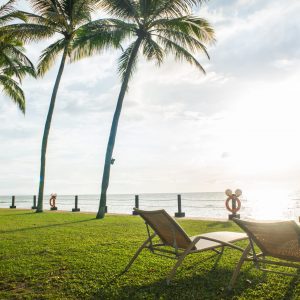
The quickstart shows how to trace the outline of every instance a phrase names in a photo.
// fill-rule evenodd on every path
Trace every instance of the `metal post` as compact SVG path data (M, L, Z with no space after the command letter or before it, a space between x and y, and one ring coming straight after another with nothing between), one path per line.
M178 212L176 214L175 212L175 217L185 217L185 213L183 211L182 213L181 199L181 195L179 195L181 194L177 195L178 208Z
M228 215L228 219L231 220L234 218L236 218L240 219L240 214L237 214L236 211L237 206L237 202L236 198L238 198L234 195L233 194L232 201L232 207L233 213Z
M15 196L12 196L12 205L10 207L11 209L15 209L16 208L15 203Z
M32 209L37 209L36 200L36 195L34 195L33 198L33 204Z
M234 212L233 214L235 215L236 213L235 214L236 206L236 197L233 197L232 202L232 208Z
M139 195L135 195L135 208L138 209L139 209ZM134 209L132 212L132 215L138 215L138 214Z
M106 205L105 207L105 213L109 212L108 211L108 207Z
M76 195L75 198L75 208L72 209L72 212L79 212L80 210L80 208L78 208L78 195Z

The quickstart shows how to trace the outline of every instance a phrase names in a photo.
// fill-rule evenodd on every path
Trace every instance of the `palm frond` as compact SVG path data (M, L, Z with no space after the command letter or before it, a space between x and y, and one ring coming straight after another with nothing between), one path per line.
M197 39L190 35L178 31L170 30L157 30L156 33L161 36L165 37L169 39L175 43L188 50L189 51L196 53L197 52L202 52L206 55L209 60L211 58L210 57L206 47L199 39ZM153 34L154 36L157 34Z
M5 53L6 52L9 56L14 58L18 63L18 64L28 66L33 68L34 67L32 63L26 55L25 54L24 55L25 49L20 41L16 40L11 40L10 43L4 43L3 48L2 45L1 41L0 43L0 49L1 53Z
M35 76L35 71L34 67L32 63L29 59L24 53L24 49L21 45L19 41L15 40L8 40L7 37L4 41L0 41L0 68L5 69L6 74L10 74L10 76L16 76L21 81L24 76L28 73L30 75Z
M13 69L9 67L5 67L1 69L1 73L7 76L11 77L16 76L16 72L18 75L19 80L23 78L27 75L29 75L35 78L37 77L37 75L35 69L31 67L27 66L18 65Z
M164 49L161 48L154 40L149 37L143 41L143 53L145 57L149 60L156 60L157 64L159 65L163 62L164 56Z
M0 26L2 26L8 22L14 20L14 19L18 19L24 21L26 21L26 18L24 14L23 14L14 7L14 5L16 1L15 0L11 0L4 4L5 5L0 6Z
M201 71L205 74L206 73L204 69L200 63L198 61L188 50L169 39L165 37L158 35L157 36L157 37L159 41L164 47L166 53L170 53L174 55L175 59L179 61L185 61L195 66Z
M40 56L38 65L37 70L37 75L39 76L43 76L52 66L55 62L59 53L61 53L66 45L66 40L63 38L53 43L45 49L43 51L41 56Z
M215 40L214 35L214 31L210 24L205 20L201 18L192 16L182 16L177 18L167 19L165 18L153 21L152 26L150 33L155 36L158 35L160 41L164 38L166 39L164 43L165 46L168 45L167 49L169 49L174 53L175 49L179 50L181 54L178 56L182 58L184 54L189 62L193 61L194 57L192 53L202 52L206 55L208 59L210 58L206 47L204 43L213 43ZM197 66L203 71L202 66ZM192 56L186 55L189 52L193 52L189 54ZM193 63L197 65L195 61Z
M161 19L154 21L151 25L154 32L158 29L174 30L175 31L190 35L203 42L210 43L215 42L214 32L213 28L208 21L202 18L186 15L181 17L169 19Z
M68 19L70 20L70 24L72 24L78 26L83 25L83 24L91 21L91 14L96 11L96 4L97 4L95 0L78 0L74 1L68 0L64 0L63 3L64 11L65 9Z
M49 38L56 33L55 28L48 26L37 24L33 24L21 23L19 24L13 24L2 27L1 30L3 32L9 37L13 37L27 43L27 42L38 41L42 39Z
M133 0L99 0L99 3L100 7L109 13L120 18L127 19L134 19L137 21L139 17L138 9L138 5L137 1Z
M158 1L144 0L139 0L140 13L141 17L145 18L146 17L149 15L151 15L152 10L153 12L153 7L155 7L154 3Z
M25 16L26 20L26 23L31 24L42 25L51 27L58 33L61 28L61 24L57 23L54 18L49 18L30 12L22 11L18 11L21 13Z
M0 17L1 17L14 11L15 10L14 5L16 2L16 0L10 0L4 4L0 6Z
M215 33L213 28L211 24L206 20L202 18L191 16L187 16L184 21L184 23L187 23L190 27L195 37L203 42L209 43L213 43L216 41L215 37Z
M25 15L18 11L13 11L15 12L12 12L1 17L0 18L0 25L3 25L15 19L19 19L20 20L25 21L27 20Z
M60 24L64 29L68 28L68 20L59 0L30 0L32 8L36 14L41 16L46 19L51 20L57 24Z
M166 18L181 16L184 14L191 14L192 10L192 7L196 5L200 5L205 2L207 1L205 0L160 0L162 1L157 0L159 1L154 1L155 3L155 9L152 14L152 20L168 17Z
M91 56L104 50L111 48L122 48L121 43L123 40L132 36L136 25L128 23L115 19L103 19L101 20L94 21L80 27L76 32L76 36L73 45L73 51L71 61L75 61L85 57Z
M129 81L136 68L137 62L137 55L134 55L134 51L136 47L137 40L136 40L127 47L127 48L121 55L118 62L118 70L122 80L123 82L125 79ZM130 60L132 60L132 64L130 69L128 68ZM128 72L129 69L129 74Z
M3 92L15 102L19 107L22 112L25 113L25 98L23 90L21 88L17 82L8 76L0 74L0 85L2 88Z
M16 64L16 60L8 55L4 52L2 52L1 55L1 64L2 66L6 66L5 69L7 70L6 73L6 74L10 74L10 76L11 76L15 75L21 82L22 78L18 71L18 67Z

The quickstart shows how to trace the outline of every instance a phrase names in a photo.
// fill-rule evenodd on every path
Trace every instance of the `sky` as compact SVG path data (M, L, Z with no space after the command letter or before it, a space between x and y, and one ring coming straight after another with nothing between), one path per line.
M112 167L109 193L210 192L240 188L244 191L259 189L285 189L290 191L299 190L300 166L300 98L300 21L300 0L212 0L199 9L195 9L195 14L208 19L215 29L217 42L209 47L210 61L201 54L196 55L207 72L206 77L187 63L177 62L171 57L159 68L152 63L140 59L126 96L120 121L114 153L115 162ZM118 51L108 51L102 54L66 66L58 94L48 143L45 193L72 194L99 194L106 144L120 86L120 79L117 72ZM9 99L0 92L0 195L36 194L38 190L41 139L51 94L58 67L57 63L43 79L24 79L23 88L27 98L25 117ZM43 49L50 41L27 45L27 54L35 63ZM22 0L18 3L22 9L27 8L26 1Z

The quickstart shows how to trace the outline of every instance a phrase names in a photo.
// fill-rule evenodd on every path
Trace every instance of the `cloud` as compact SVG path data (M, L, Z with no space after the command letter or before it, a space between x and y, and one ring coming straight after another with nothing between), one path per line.
M140 58L137 71L130 82L130 87L125 99L119 126L114 155L116 161L113 167L109 192L116 193L207 191L219 191L231 186L250 188L272 182L294 188L300 173L299 145L300 125L297 114L299 110L299 37L300 29L298 19L300 8L299 1L290 0L288 6L284 1L236 0L213 0L201 8L199 14L210 20L215 28L218 42L209 48L211 61L199 54L199 59L207 71L206 77L188 64L177 62L170 56L160 68ZM59 90L49 138L47 157L46 193L55 191L61 194L99 193L106 145L120 86L116 60L120 53L113 51L66 66ZM0 94L0 164L0 194L26 193L32 194L37 192L41 139L50 98L58 67L59 59L56 64L44 78L38 80L26 79L23 85L27 98L27 112L25 118L8 98ZM29 56L37 62L41 50L48 45L49 41L27 46Z
M300 5L299 1L291 0L288 5L283 1L225 1L214 1L208 4L204 11L208 19L211 20L216 30L217 38L218 42L211 51L211 56L218 71L229 72L234 76L238 76L254 78L261 77L261 78L278 76L278 70L274 69L272 62L282 59L287 59L299 58L300 41L296 37L300 31L300 23L297 21L300 9Z

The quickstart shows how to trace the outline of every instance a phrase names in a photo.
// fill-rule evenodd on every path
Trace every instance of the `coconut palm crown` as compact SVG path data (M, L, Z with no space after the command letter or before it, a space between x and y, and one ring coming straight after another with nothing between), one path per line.
M15 0L11 0L0 7L0 85L4 93L15 102L23 113L25 113L25 96L20 84L22 83L22 79L27 75L35 77L36 76L34 67L28 57L24 54L25 50L22 42L6 32L4 29L8 22L18 19L24 20L25 17L14 8Z
M209 22L202 18L192 15L191 5L201 3L201 0L100 0L100 6L115 18L104 20L94 21L82 27L79 33L79 38L76 43L79 49L83 49L86 53L94 51L97 47L97 41L103 27L109 24L113 28L117 31L122 31L125 38L127 38L128 45L119 58L119 72L121 76L122 83L113 119L106 151L105 163L103 173L99 208L97 218L103 218L105 214L106 201L110 175L110 167L113 162L112 157L118 125L124 98L128 85L130 79L136 67L139 53L141 53L148 60L154 60L159 65L162 63L167 55L172 54L176 60L188 62L198 68L201 72L205 73L205 70L195 56L195 54L204 53L209 59L209 56L205 45L214 41L214 31Z

